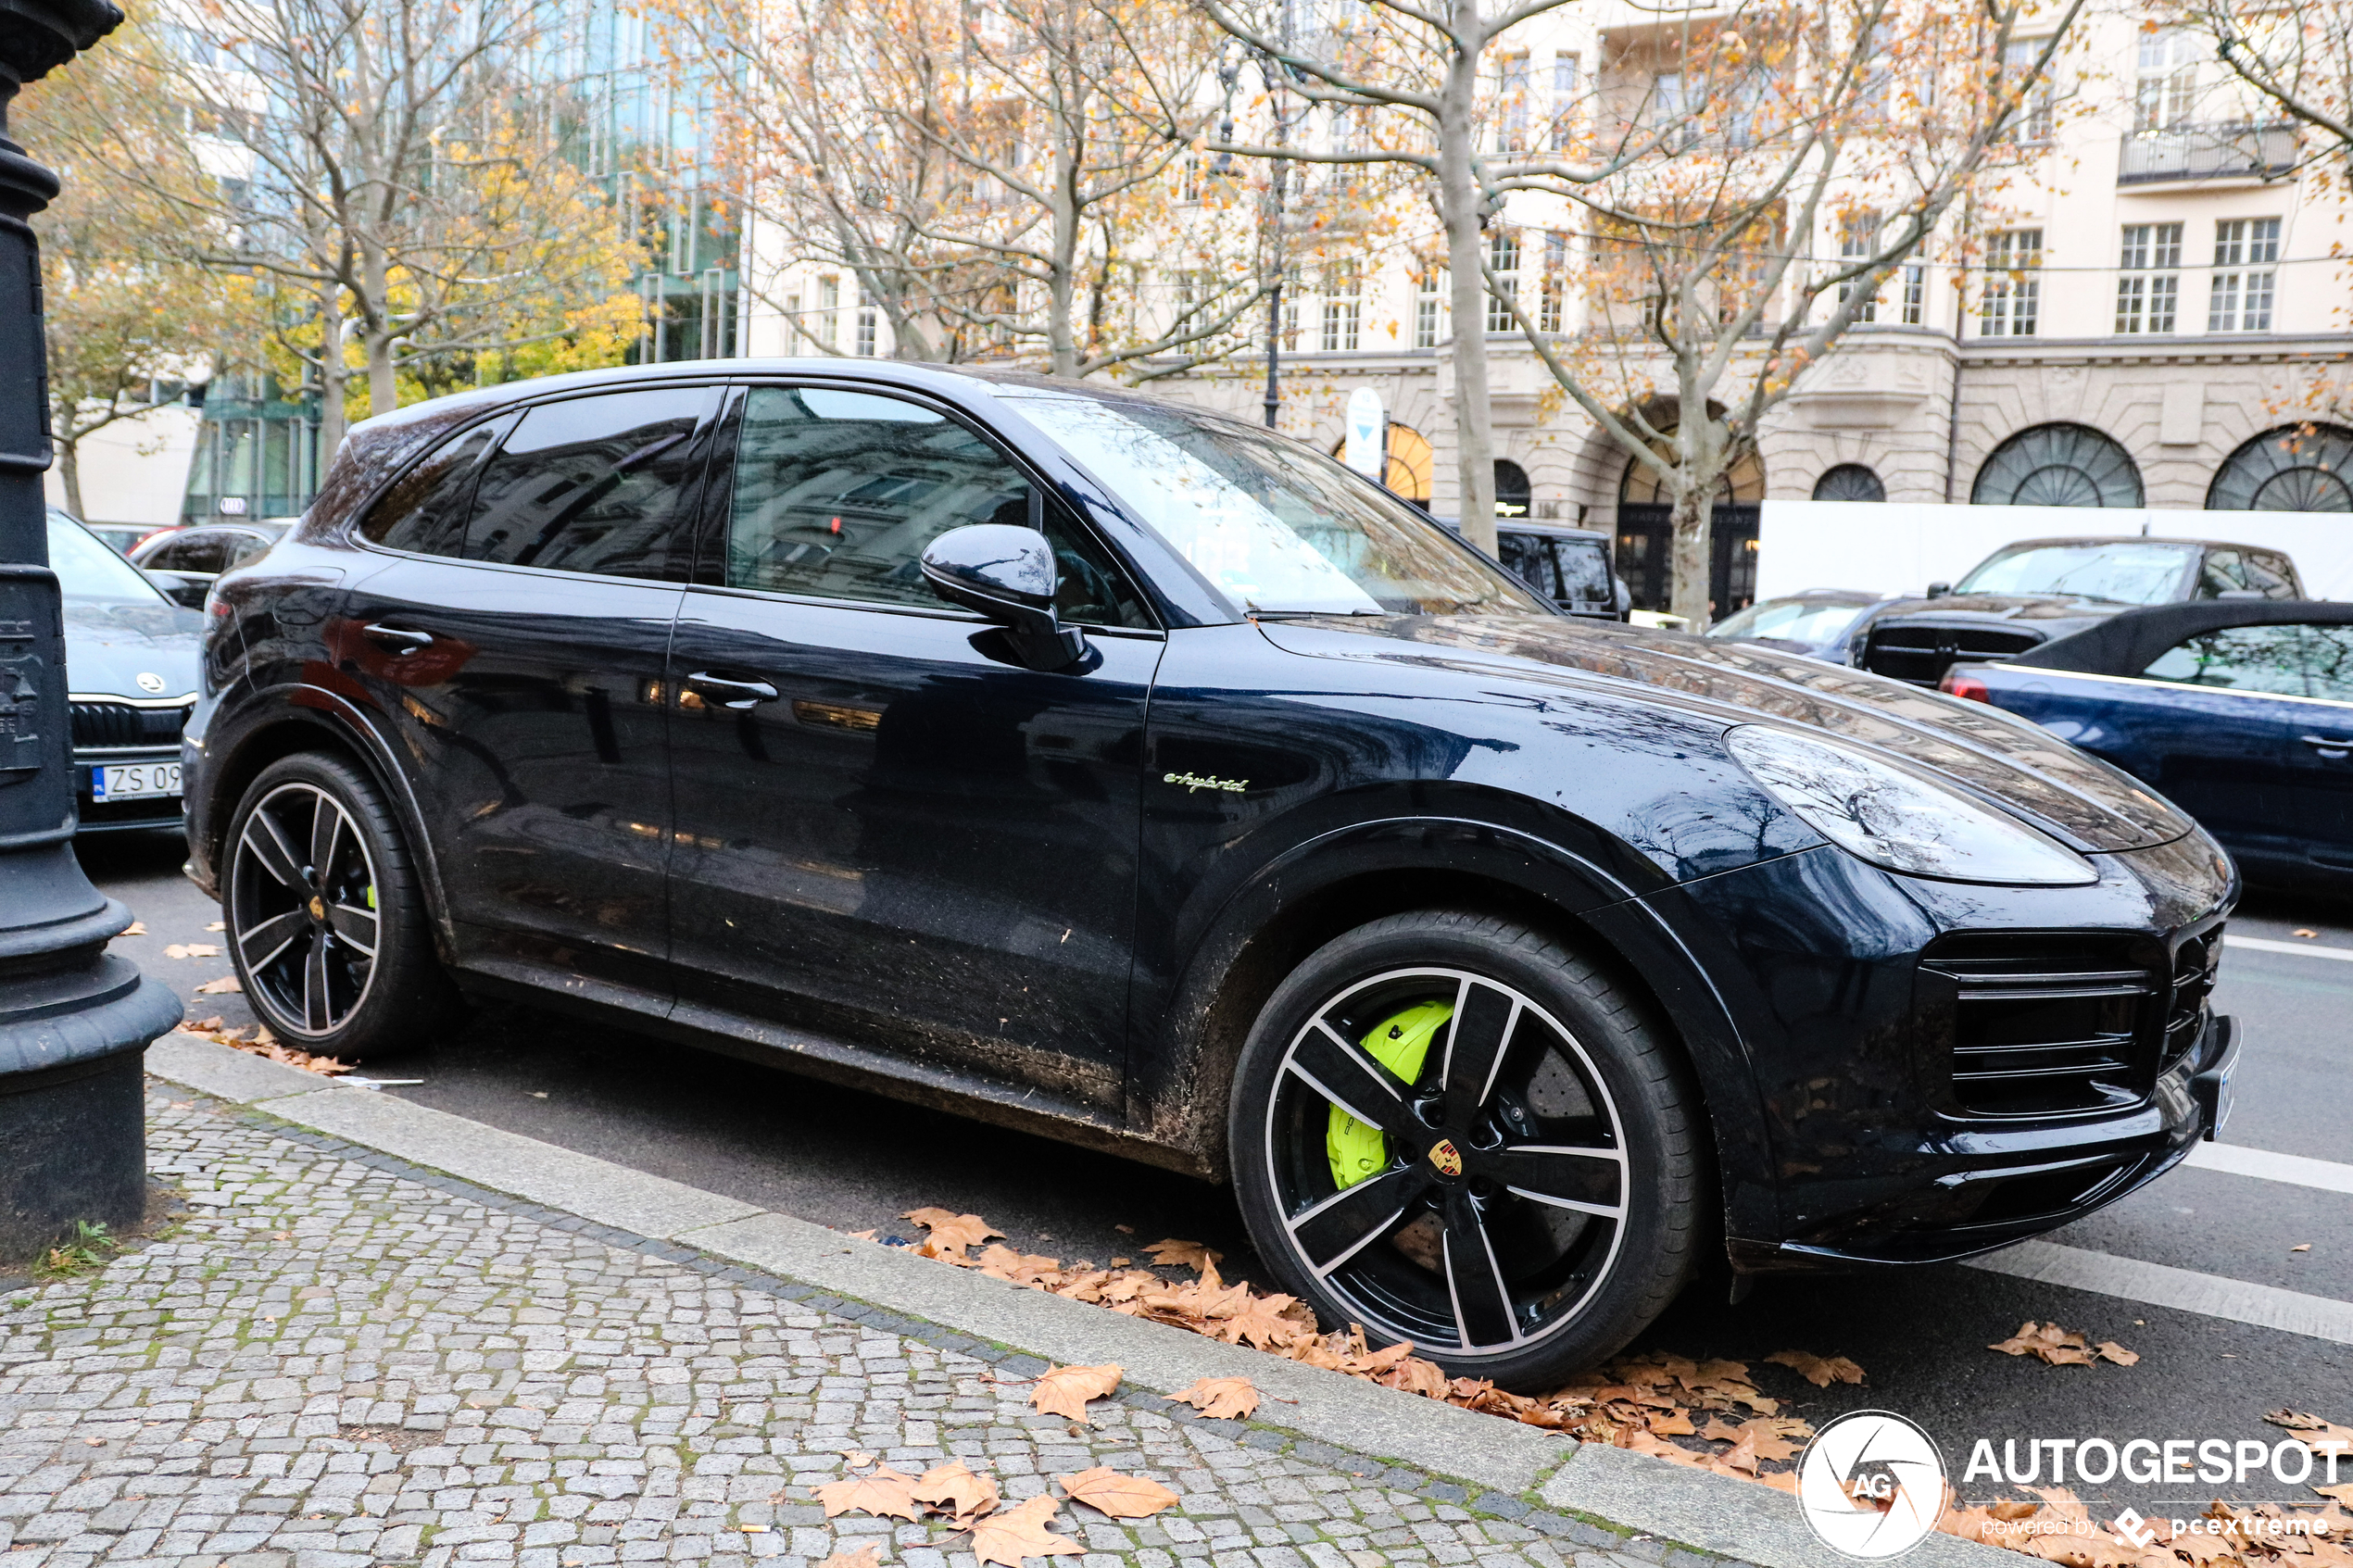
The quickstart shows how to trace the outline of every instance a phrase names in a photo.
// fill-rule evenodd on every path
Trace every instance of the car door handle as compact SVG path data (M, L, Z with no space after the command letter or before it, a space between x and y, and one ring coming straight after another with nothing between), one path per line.
M774 684L764 681L734 679L709 672L698 672L687 676L685 684L686 691L709 703L740 711L749 710L759 703L775 700L781 695Z
M2314 748L2322 759L2330 760L2342 760L2353 750L2353 737L2335 737L2315 734L2307 734L2299 737L2303 743Z
M430 633L382 623L365 625L362 635L399 656L419 651L433 645L434 639Z

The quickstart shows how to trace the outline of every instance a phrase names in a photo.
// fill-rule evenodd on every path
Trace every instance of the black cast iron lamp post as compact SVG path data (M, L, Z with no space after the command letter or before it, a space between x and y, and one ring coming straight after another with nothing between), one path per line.
M143 1049L182 1016L176 997L105 947L132 920L125 906L100 894L82 873L71 847L77 819L59 585L48 567L43 476L51 461L37 240L26 220L58 193L58 180L7 136L6 108L22 84L64 65L124 19L109 0L0 0L0 1257L25 1255L84 1220L121 1226L140 1219L145 1204Z

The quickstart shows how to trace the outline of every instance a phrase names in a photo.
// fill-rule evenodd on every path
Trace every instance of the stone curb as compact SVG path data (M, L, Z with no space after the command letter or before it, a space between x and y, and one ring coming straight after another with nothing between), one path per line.
M1835 1568L1856 1562L1820 1544L1789 1495L1627 1450L1574 1444L1533 1429L952 1267L378 1092L349 1086L177 1032L157 1041L145 1058L149 1074L328 1137L299 1140L373 1162L507 1210L495 1194L522 1198L524 1216L797 1299L813 1308L1000 1364L1013 1375L1036 1375L1047 1363L1118 1361L1126 1371L1122 1402L1189 1421L1194 1412L1162 1399L1205 1376L1247 1375L1267 1398L1243 1443L1285 1448L1312 1461L1337 1464L1355 1456L1382 1484L1507 1519L1543 1534L1678 1567L1730 1557L1759 1568ZM1919 1568L2016 1568L2018 1554L1936 1534L1901 1556Z

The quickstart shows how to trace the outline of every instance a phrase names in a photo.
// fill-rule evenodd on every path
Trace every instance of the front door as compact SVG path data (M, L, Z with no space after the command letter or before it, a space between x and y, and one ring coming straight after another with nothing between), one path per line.
M459 435L394 489L362 524L362 533L386 549L352 587L332 635L341 668L354 679L395 742L423 818L466 965L525 979L560 971L591 993L643 1009L667 1006L665 867L670 826L667 718L661 684L692 541L687 529L715 388L648 388L537 405L511 422Z
M734 420L733 496L715 516L673 642L675 797L673 925L682 1022L704 1013L765 1016L944 1067L967 1067L1114 1108L1122 1092L1144 710L1162 643L1115 558L994 444L945 411L896 395L806 386L750 386ZM1042 526L1058 546L1065 620L1091 626L1092 654L1069 671L1024 669L994 629L933 596L916 571L922 547L949 528L987 521Z

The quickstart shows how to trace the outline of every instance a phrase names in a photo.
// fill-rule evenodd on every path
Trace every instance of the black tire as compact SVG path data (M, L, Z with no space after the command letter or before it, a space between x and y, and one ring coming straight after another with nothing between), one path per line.
M1358 1323L1376 1345L1405 1340L1453 1375L1490 1378L1504 1387L1540 1392L1618 1350L1663 1311L1695 1271L1706 1188L1698 1098L1659 1030L1602 971L1554 938L1501 918L1432 909L1392 916L1346 933L1309 956L1274 992L1254 1024L1238 1065L1229 1117L1230 1156L1239 1204L1261 1255L1287 1289L1311 1304L1327 1329ZM1383 1049L1404 1074L1369 1054Z
M223 921L231 955L246 1000L276 1037L291 1047L352 1062L418 1047L458 1018L463 1002L434 953L427 909L410 856L392 810L372 782L349 762L327 753L300 753L271 763L249 784L233 817L221 860Z

